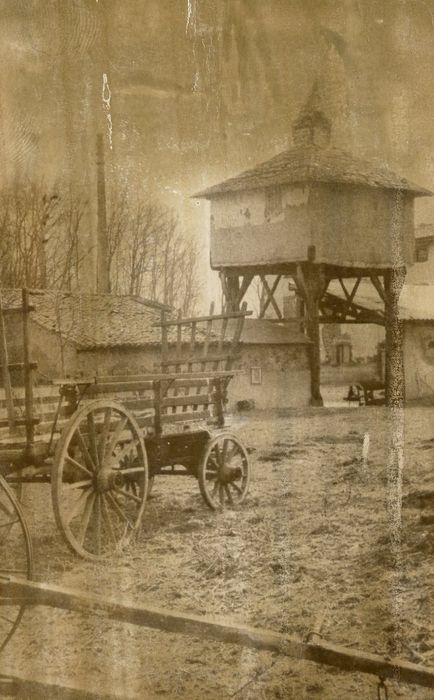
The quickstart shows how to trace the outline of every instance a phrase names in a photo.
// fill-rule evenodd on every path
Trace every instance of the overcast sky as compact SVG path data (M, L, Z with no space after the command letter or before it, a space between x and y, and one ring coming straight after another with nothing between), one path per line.
M137 187L179 209L184 226L206 240L207 204L188 199L192 193L276 154L291 145L291 122L306 99L315 78L320 79L326 107L334 123L334 143L361 155L387 162L402 175L428 188L434 188L434 0L188 0L1 0L0 145L3 182L21 176L80 182L93 165L95 133L103 129L106 139L107 168L132 188ZM434 204L426 201L418 209L418 220L434 221ZM112 126L110 148L109 118Z

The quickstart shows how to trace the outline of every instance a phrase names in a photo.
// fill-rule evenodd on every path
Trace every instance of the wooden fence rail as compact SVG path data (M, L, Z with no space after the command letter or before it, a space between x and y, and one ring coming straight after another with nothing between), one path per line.
M83 593L77 590L0 576L0 600L14 599L20 604L40 605L88 614L103 614L109 619L165 631L207 637L220 642L235 644L260 650L272 651L298 660L302 659L339 668L344 671L366 673L385 679L392 679L400 682L434 688L434 668L429 668L399 659L382 657L378 655L329 643L313 633L306 641L272 631L238 625L220 618L214 618L183 614L165 609L117 602L113 599Z

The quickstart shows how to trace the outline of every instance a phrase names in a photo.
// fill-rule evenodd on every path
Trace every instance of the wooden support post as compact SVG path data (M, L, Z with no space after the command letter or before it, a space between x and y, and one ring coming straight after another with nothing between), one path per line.
M154 426L155 434L157 437L161 436L162 432L161 414L162 390L161 385L161 381L158 380L153 382L154 404Z
M296 285L299 292L303 298L305 307L305 326L307 334L312 343L310 351L311 393L311 405L316 406L322 406L323 402L320 389L320 340L319 317L319 303L327 286L327 283L321 266L307 263L297 267L297 273L294 279Z
M1 294L0 297L0 357L3 386L5 393L5 397L9 429L13 431L15 427L15 414L11 381L10 372L10 367L7 344L6 331Z
M386 402L387 406L402 406L404 401L404 379L403 356L403 332L402 323L399 318L399 299L405 278L405 268L389 269L384 275L385 319L385 339L386 361L385 376Z
M222 382L221 378L217 378L214 380L215 398L216 423L219 428L224 427L224 392L222 386Z
M226 282L225 305L226 311L239 311L239 295L240 291L239 286L239 280L238 275L235 276L224 273Z
M30 345L29 318L29 293L27 289L22 289L22 296L23 320L23 350L25 402L26 436L26 455L29 460L32 460L34 449L34 411L33 388L33 372L31 360Z

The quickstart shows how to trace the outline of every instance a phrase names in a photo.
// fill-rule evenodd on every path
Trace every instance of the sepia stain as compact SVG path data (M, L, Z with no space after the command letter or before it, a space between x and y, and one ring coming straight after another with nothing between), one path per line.
M103 72L102 94L102 98L103 108L106 115L108 134L109 147L112 151L113 148L113 143L112 139L113 133L113 126L111 112L111 91L109 85L107 74Z

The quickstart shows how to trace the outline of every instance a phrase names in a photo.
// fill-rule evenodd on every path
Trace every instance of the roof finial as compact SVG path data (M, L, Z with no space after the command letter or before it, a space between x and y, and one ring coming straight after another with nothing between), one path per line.
M299 115L293 122L292 127L293 141L296 146L307 145L322 147L329 145L331 134L331 121L326 117L322 108L320 90L318 80L315 81L310 94L305 104L300 111Z

